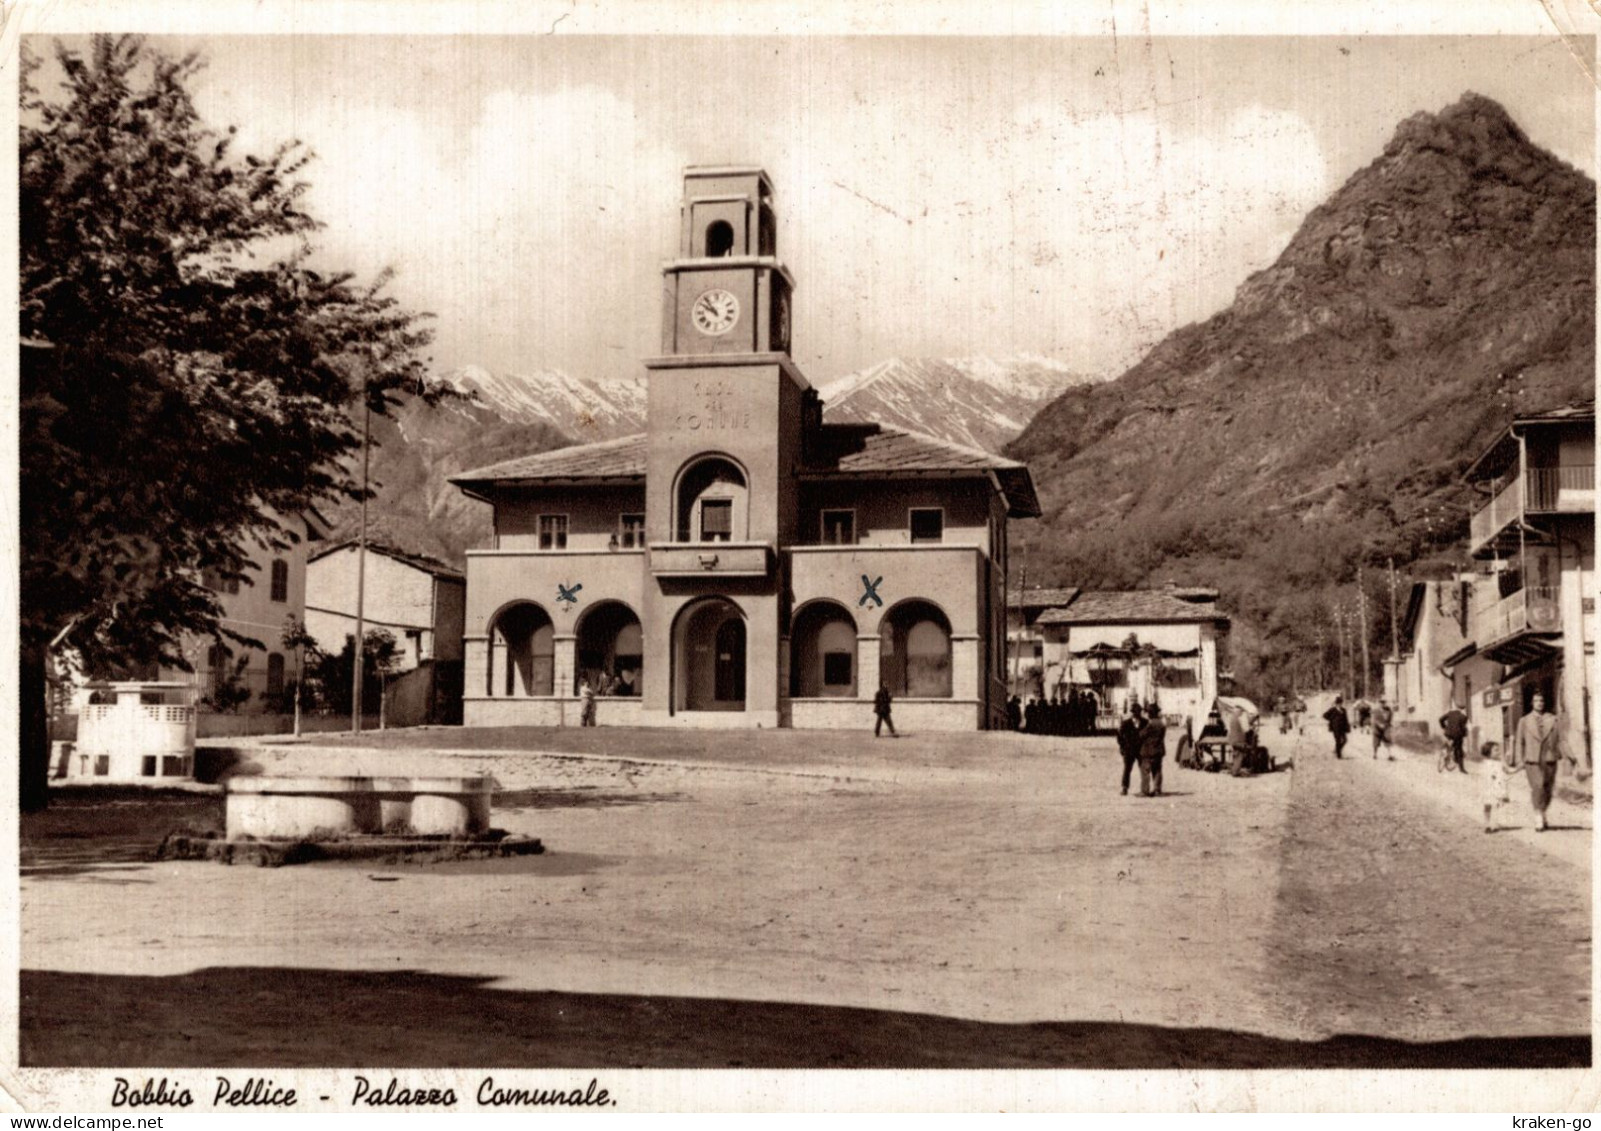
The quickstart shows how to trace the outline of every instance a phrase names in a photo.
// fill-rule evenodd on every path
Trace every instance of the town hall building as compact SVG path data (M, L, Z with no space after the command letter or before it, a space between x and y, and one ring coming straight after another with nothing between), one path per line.
M872 700L881 683L893 693L895 722L904 729L960 730L1005 725L1007 522L1041 514L1028 468L1012 460L891 426L823 423L821 399L790 357L790 314L794 280L777 256L772 184L758 167L689 167L684 176L680 256L663 267L662 355L648 360L647 428L643 434L531 455L454 476L451 482L494 508L494 545L467 553L464 722L468 725L577 725L581 683L597 691L600 725L862 728L873 725Z

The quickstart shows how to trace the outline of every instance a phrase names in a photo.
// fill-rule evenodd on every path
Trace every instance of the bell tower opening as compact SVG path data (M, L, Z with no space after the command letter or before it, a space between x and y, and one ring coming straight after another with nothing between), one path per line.
M705 235L705 255L709 258L728 258L733 253L735 238L733 226L725 220L715 220L707 227Z

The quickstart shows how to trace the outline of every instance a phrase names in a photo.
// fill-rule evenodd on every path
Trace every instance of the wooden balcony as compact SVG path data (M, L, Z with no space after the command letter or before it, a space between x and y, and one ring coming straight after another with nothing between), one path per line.
M1503 483L1484 506L1471 517L1469 554L1480 556L1506 552L1515 545L1516 523L1526 516L1565 513L1594 513L1594 465L1564 465L1557 467L1528 469Z
M1559 590L1554 587L1530 587L1473 610L1473 637L1482 651L1510 638L1524 633L1555 634L1562 630L1559 601Z

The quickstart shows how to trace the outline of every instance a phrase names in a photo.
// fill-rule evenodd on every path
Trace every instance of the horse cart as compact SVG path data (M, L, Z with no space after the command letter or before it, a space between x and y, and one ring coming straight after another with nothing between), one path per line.
M1180 741L1176 757L1180 766L1208 772L1227 772L1236 777L1272 772L1276 768L1272 756L1259 740L1260 711L1249 699L1220 695L1213 701L1199 736L1192 739L1187 733Z

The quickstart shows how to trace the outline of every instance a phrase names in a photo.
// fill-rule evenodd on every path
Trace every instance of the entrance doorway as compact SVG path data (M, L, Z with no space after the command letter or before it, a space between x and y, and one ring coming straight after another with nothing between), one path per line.
M676 647L679 671L675 709L693 711L743 711L745 707L746 655L746 630L743 615L737 606L724 598L712 598L700 603L679 618Z

